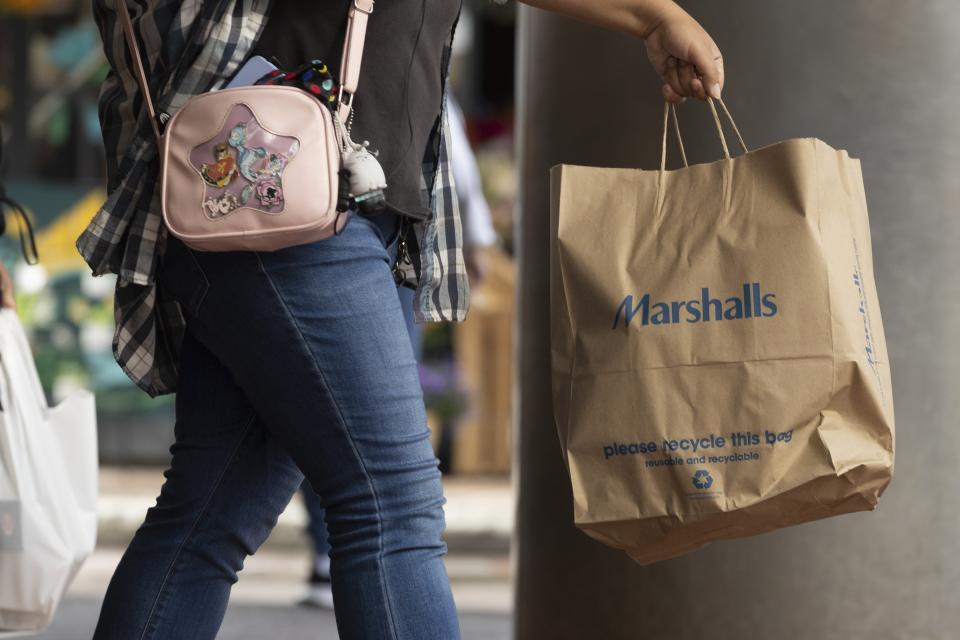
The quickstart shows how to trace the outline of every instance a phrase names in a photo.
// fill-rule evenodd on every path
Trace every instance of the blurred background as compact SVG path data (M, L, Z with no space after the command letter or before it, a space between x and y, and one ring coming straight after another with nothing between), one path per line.
M453 81L497 239L480 250L485 278L473 285L470 319L462 325L427 325L421 376L448 499L448 564L466 638L571 639L699 638L795 640L956 639L960 625L960 478L954 470L960 449L960 353L953 335L960 324L960 179L960 127L955 116L960 90L960 6L953 0L811 0L773 3L762 0L690 0L680 3L708 28L724 52L728 77L725 97L751 148L793 137L816 136L862 159L876 255L876 274L891 358L898 423L897 476L876 513L854 514L746 540L723 543L673 561L642 568L585 537L571 523L570 487L554 428L549 389L548 168L559 162L651 168L657 165L661 103L657 80L646 62L641 42L510 3L466 0L457 36ZM16 223L0 245L0 258L14 271L19 307L51 402L81 385L97 392L101 459L100 546L74 585L46 639L89 638L112 567L159 490L173 430L172 397L151 400L130 384L111 358L113 281L90 278L73 242L105 197L95 96L105 69L88 2L0 0L0 122L7 145L2 177L11 195L26 207L37 231L41 265L28 267L20 258ZM250 559L236 588L220 638L260 638L281 629L291 637L336 637L330 611L298 607L309 570L310 546L304 532L306 513L298 496L263 550ZM694 162L714 160L721 154L705 110L688 104L681 109L688 152Z

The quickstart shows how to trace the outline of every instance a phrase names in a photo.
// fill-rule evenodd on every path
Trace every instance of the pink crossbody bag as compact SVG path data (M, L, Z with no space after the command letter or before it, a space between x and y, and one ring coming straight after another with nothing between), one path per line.
M340 232L349 219L350 211L337 211L343 128L335 119L346 122L358 83L368 19L373 9L373 0L351 0L341 66L338 114L305 91L291 86L257 85L212 91L193 96L176 112L161 131L125 1L118 0L118 12L160 152L163 221L170 232L191 248L206 251L254 250L269 251L323 239Z

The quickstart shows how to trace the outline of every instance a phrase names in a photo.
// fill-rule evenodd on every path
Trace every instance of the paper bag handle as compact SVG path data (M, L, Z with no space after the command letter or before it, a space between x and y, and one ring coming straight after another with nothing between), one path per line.
M666 101L664 105L662 146L661 159L661 172L665 167L667 148L668 115L672 119L676 136L683 161L684 167L689 167L680 131L675 105Z
M689 167L687 160L680 132L675 105L665 101L664 112L660 171L664 171L666 166L668 123L671 115L683 159L684 167ZM708 102L719 135L725 158L729 160L731 157L720 119L713 98L709 98ZM718 99L722 109L734 132L744 153L750 152L731 114L722 99Z

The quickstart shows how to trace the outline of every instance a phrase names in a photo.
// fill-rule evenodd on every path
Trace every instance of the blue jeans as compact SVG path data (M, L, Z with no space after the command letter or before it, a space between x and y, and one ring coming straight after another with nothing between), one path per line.
M306 530L316 558L329 556L330 548L325 522L325 515L321 499L305 479L301 487L304 505L307 515L307 525ZM401 306L415 358L419 362L421 358L423 341L421 325L415 324L413 310L414 292L407 288L398 288ZM392 238L397 229L380 228L386 237ZM390 242L391 260L395 258L396 244ZM378 222L389 224L393 219L379 218Z
M443 561L443 497L438 464L431 448L416 364L390 269L388 225L355 215L340 236L272 252L197 252L170 237L161 276L164 289L180 303L188 322L180 363L173 456L160 494L126 551L109 585L94 639L185 640L215 638L232 588L245 559L265 541L278 518L305 476L323 499L329 535L332 581L339 632L344 639L459 639L457 618Z

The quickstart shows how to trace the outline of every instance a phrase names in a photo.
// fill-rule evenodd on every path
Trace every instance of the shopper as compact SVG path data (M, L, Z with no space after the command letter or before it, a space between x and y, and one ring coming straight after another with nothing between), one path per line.
M353 127L357 140L369 139L387 173L389 210L377 217L354 216L340 236L270 252L200 252L167 235L159 217L156 151L112 0L95 0L95 14L111 69L101 93L100 110L108 166L108 200L77 244L95 274L117 272L115 357L129 376L152 396L177 390L175 442L162 491L122 558L106 594L95 635L99 639L181 640L215 638L243 561L261 545L305 475L325 502L338 627L343 638L449 640L459 637L458 623L443 562L443 497L437 463L430 446L417 370L391 270L401 242L415 251L420 276L402 273L417 286L415 310L419 320L461 320L467 311L467 287L461 252L462 237L448 180L448 144L440 128L448 51L460 6L460 0L394 0L378 3L370 21ZM320 58L336 66L349 0L307 3L255 0L189 3L178 0L128 0L157 106L171 114L191 95L221 87L252 52L298 61ZM666 0L529 0L531 4L645 37L650 58L663 79L668 100L719 94L724 80L718 50L704 30L678 6ZM426 215L426 222L401 223L404 214ZM440 185L432 195L422 185Z

